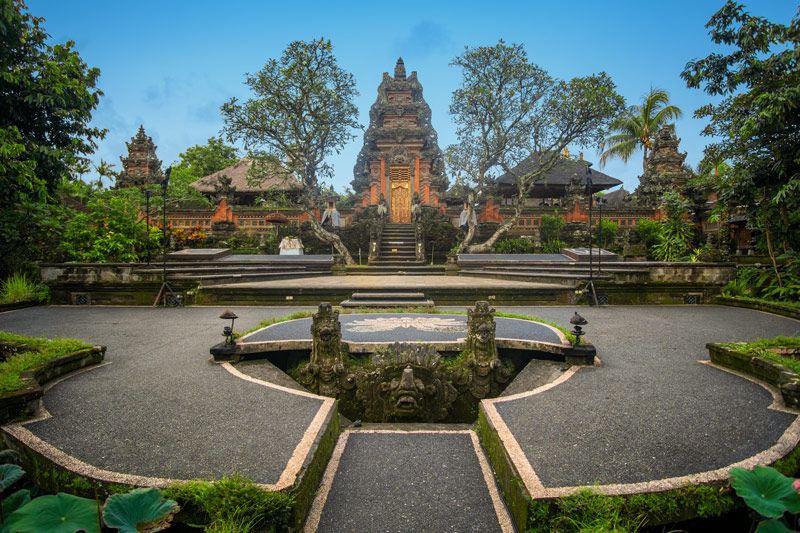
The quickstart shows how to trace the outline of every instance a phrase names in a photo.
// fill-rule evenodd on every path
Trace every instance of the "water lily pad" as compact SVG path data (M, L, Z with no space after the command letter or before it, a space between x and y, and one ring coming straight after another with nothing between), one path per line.
M24 505L25 505L31 501L30 495L31 491L27 489L22 489L13 493L2 501L2 513L3 521L5 521L8 516Z
M730 482L737 494L742 498L748 506L763 516L769 518L780 518L787 510L792 513L800 513L800 495L791 487L794 479L784 476L772 468L758 466L752 471L739 468L732 469L730 473L734 479Z
M759 523L756 533L798 533L794 530L790 529L780 521L772 519L773 520L766 520Z
M104 521L110 527L117 528L120 533L137 533L145 532L149 533L163 530L167 528L172 517L180 508L175 501L164 499L160 490L151 487L136 489L126 494L118 494L109 498L104 507Z
M20 466L12 464L2 464L0 467L0 492L2 492L24 476L24 472Z
M82 530L88 533L100 533L100 529L96 505L95 501L62 493L40 497L21 507L10 515L3 528L3 533L40 533L45 531L49 533L74 533Z

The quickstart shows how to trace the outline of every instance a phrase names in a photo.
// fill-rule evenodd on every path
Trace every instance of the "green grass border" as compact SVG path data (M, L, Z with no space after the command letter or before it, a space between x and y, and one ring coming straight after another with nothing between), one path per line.
M442 310L437 308L415 307L371 308L358 307L354 308L342 308L334 306L342 314L410 313L452 315L466 315L468 311L452 310ZM257 325L244 332L235 332L235 338L239 338L271 325L287 321L311 317L315 311L309 310L302 310L280 317L275 317L263 320ZM566 328L557 324L534 316L500 311L495 311L495 317L526 320L543 324L555 328L564 334L570 344L575 345L576 337Z

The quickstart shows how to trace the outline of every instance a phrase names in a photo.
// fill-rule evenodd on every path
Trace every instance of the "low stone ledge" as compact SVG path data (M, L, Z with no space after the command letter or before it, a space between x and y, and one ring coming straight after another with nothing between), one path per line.
M20 309L37 306L40 303L36 300L28 300L24 301L15 302L0 304L0 312L2 312Z
M710 343L705 346L709 351L710 357L712 362L750 375L766 382L779 389L787 407L800 408L800 376L792 370L776 362L725 347L716 343Z
M717 304L750 309L757 310L788 317L793 319L800 320L800 309L787 305L783 305L779 303L774 303L754 301L728 297L719 296L714 300Z
M30 417L34 415L43 394L42 386L49 381L68 373L102 361L106 350L106 346L96 346L92 348L57 357L42 363L36 367L22 372L20 377L23 383L23 389L0 394L0 426L12 421Z

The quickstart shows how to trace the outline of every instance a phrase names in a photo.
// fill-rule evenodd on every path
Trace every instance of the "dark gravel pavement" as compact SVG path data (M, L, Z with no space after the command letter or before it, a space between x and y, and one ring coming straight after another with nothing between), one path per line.
M378 532L492 532L501 530L470 436L464 433L350 433L316 532L355 533Z
M594 344L604 367L583 369L566 382L538 395L496 404L499 412L516 438L545 487L630 483L680 476L716 469L754 455L773 445L794 420L796 415L768 409L773 397L762 387L745 379L697 362L708 359L706 342L733 342L780 335L800 335L800 322L755 311L718 306L691 306L631 307L580 308L580 313L588 320L587 339ZM574 310L570 308L547 307L543 308L514 308L519 312L566 324Z
M107 345L106 360L113 364L70 377L48 391L43 402L53 418L26 425L34 434L59 449L95 467L128 474L183 479L219 477L237 473L262 483L276 483L321 401L294 395L237 379L217 365L209 363L209 348L222 340L221 308L185 308L165 309L110 307L40 307L0 314L0 330L28 335L75 337L92 343ZM271 316L286 314L286 309L236 308L238 329L246 329Z

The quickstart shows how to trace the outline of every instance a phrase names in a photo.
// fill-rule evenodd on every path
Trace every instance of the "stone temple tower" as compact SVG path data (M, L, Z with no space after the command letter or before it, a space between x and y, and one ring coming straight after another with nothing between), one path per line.
M116 180L115 188L140 187L146 185L152 185L160 183L163 179L161 168L161 161L156 158L156 147L151 138L145 134L144 129L141 125L135 137L132 137L130 142L126 143L128 151L128 157L120 157L123 168Z
M658 207L663 193L673 187L685 184L689 176L687 172L682 169L682 165L688 154L677 151L680 140L676 136L674 123L663 126L656 134L651 155L648 160L647 169L640 178L640 183L635 192L639 205L656 208Z
M353 190L361 194L361 206L376 205L383 196L386 202L391 223L410 223L412 202L417 194L421 205L438 205L440 191L445 191L448 185L444 170L443 155L438 145L437 134L431 124L431 111L423 96L423 89L417 78L416 70L407 76L402 58L398 58L393 77L385 73L379 86L377 99L370 109L370 124L364 135L364 144L359 154L354 170Z

